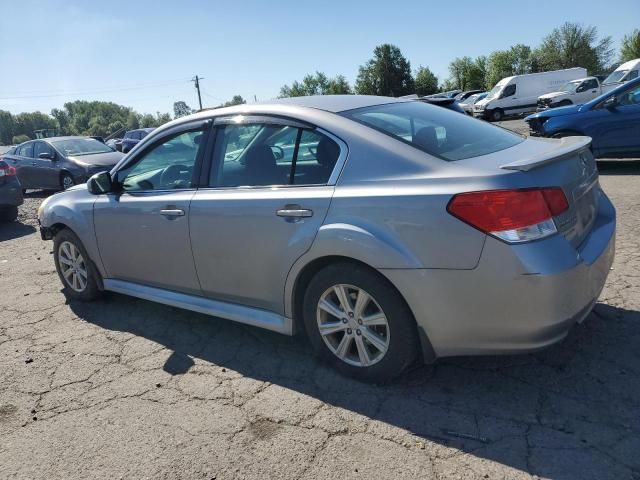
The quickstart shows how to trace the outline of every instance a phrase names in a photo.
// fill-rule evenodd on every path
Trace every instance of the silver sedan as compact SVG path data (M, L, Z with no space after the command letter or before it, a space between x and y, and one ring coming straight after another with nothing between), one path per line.
M93 300L104 291L117 292L285 333L305 332L316 352L345 374L372 381L394 378L412 363L456 355L508 353L535 350L557 342L588 315L604 285L614 254L615 210L599 184L589 138L528 139L476 119L417 101L367 96L306 97L206 111L171 122L148 136L110 172L97 173L85 186L77 186L44 201L39 212L43 240L53 239L55 264L66 292L72 299Z

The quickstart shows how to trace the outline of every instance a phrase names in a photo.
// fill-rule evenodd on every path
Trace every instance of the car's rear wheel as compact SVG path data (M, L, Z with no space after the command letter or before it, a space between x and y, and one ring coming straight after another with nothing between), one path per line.
M343 263L331 265L318 272L310 282L304 297L303 313L305 328L315 351L327 361L344 374L366 381L386 381L398 376L416 359L418 351L418 338L414 319L407 305L390 283L378 274L360 265Z
M5 222L12 222L17 220L18 216L18 206L9 206L7 207L0 207L0 221Z
M64 292L68 297L79 300L90 301L99 297L101 293L98 284L98 274L79 238L73 232L68 229L62 229L54 236L54 260L57 272L64 287Z
M75 181L71 175L69 173L63 172L60 178L60 182L62 190L66 190L74 185L75 185Z

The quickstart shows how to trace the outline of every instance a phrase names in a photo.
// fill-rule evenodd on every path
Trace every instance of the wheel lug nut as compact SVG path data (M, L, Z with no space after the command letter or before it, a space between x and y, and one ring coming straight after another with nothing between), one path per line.
M352 329L350 328L347 329L347 334L351 335L352 333Z
M356 332L357 335L361 335L361 330L359 329L357 329Z
M343 318L342 321L342 323L346 324L348 321L346 318Z
M349 317L353 318L354 315L353 312L350 312L348 313Z
M362 319L358 319L358 324L360 325L364 324L363 323Z

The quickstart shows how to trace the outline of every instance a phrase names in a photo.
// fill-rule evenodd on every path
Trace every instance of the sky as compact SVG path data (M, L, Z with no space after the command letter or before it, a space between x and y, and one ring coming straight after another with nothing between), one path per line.
M342 73L353 84L360 66L370 59L375 46L387 42L398 46L414 68L426 65L442 80L448 76L448 64L454 57L486 55L520 42L535 47L552 29L567 21L596 26L601 36L611 35L617 52L622 37L640 26L640 0L575 0L523 2L504 0L483 1L459 0L452 2L355 0L291 1L142 0L98 2L94 0L0 0L0 109L15 113L38 110L47 113L73 100L105 100L129 106L142 113L173 112L173 101L184 100L191 108L199 105L191 77L200 74L203 106L216 106L238 94L250 101L276 98L281 87L318 70L332 76Z

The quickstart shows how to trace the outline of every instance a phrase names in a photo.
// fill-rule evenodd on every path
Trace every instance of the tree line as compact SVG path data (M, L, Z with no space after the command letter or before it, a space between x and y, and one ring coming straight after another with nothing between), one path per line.
M391 96L399 96L411 94L426 95L449 90L491 89L501 79L509 76L575 67L584 67L591 74L604 74L610 72L621 62L640 57L640 30L635 30L623 38L619 56L615 55L610 35L600 38L596 27L566 22L543 38L537 48L518 43L509 48L473 58L467 56L455 58L449 65L449 77L440 81L427 66L420 66L413 73L410 63L397 46L386 44L375 47L372 58L359 67L358 75L352 87L342 74L331 79L321 72L305 76L302 81L283 86L280 91L280 97L332 94L361 94Z

